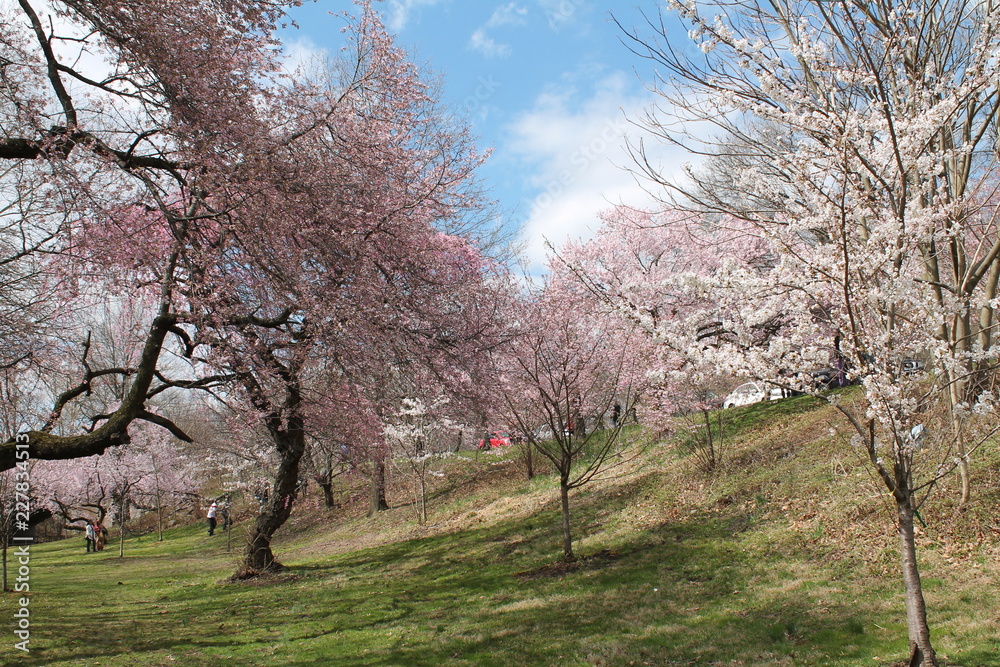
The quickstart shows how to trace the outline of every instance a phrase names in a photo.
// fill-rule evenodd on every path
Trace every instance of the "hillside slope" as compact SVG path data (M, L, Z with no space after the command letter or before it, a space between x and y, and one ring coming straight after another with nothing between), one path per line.
M402 473L397 474L391 510L368 519L360 482L347 482L340 490L344 505L334 510L319 508L316 496L308 497L276 544L276 553L290 569L272 580L250 584L226 583L236 559L220 536L208 538L200 526L174 530L163 544L148 536L127 541L124 560L109 552L86 555L77 539L35 547L32 557L32 652L18 661L24 664L183 665L747 665L896 665L905 657L906 630L894 535L886 499L850 446L836 435L837 414L808 396L727 411L723 463L711 476L700 470L690 452L675 440L658 443L572 496L577 564L561 564L556 483L549 473L527 480L515 452L501 451L446 460L432 490L428 525L418 525ZM974 501L962 512L955 512L956 482L945 484L922 514L927 526L920 534L921 561L934 642L945 664L971 667L1000 666L999 526L995 514L1000 459L993 444L974 461ZM13 609L14 597L5 595L2 614Z

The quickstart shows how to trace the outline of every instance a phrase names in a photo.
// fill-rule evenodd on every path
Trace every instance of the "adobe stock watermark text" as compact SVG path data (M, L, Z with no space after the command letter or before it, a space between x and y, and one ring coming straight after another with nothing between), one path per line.
M15 439L16 453L14 531L12 541L14 548L14 560L17 565L14 591L23 595L16 600L14 615L15 648L26 653L29 651L30 633L30 545L33 539L30 532L30 516L31 512L30 491L30 466L29 437L25 434L18 434Z

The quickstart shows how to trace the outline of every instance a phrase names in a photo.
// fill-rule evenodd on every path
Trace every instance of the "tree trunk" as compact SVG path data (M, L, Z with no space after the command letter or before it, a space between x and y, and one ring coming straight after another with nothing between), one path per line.
M916 554L914 523L914 513L908 497L897 500L898 521L908 629L911 651L910 665L915 666L927 665L937 667L938 663L931 642Z
M286 429L272 433L279 456L279 464L268 501L263 505L251 528L241 564L233 579L248 579L263 573L280 571L284 567L275 558L271 549L271 540L274 534L285 522L291 514L298 484L300 461L305 451L301 419L292 417Z
M707 442L706 460L707 472L713 472L718 462L716 458L716 454L711 426L710 419L710 414L708 408L703 408L702 410L705 423L705 427ZM721 419L721 410L720 417Z
M426 493L426 475L424 471L418 472L419 497L419 522L421 525L426 524L427 520Z
M161 498L158 492L157 497L157 525L158 541L163 542L163 511Z
M962 417L956 412L955 407L964 399L966 380L953 379L951 385L949 395L951 403L951 419L956 448L961 487L960 506L966 505L970 498L971 493L970 476L965 447Z
M384 460L380 455L373 463L371 483L371 488L370 507L368 516L373 517L380 511L384 511L390 509L387 502L385 489L386 483L386 472Z
M163 502L162 493L159 487L158 478L157 479L157 483L155 499L157 520L157 533L159 542L163 542Z
M568 477L561 479L560 489L563 539L564 557L564 561L571 562L576 560L572 546L572 542L570 522L569 495Z
M956 443L959 462L958 467L959 467L961 488L960 501L960 507L967 505L971 496L971 482L963 431L960 430L957 437Z
M326 508L333 508L335 505L335 500L333 494L332 487L332 483L328 482L319 484L323 492L325 505Z
M970 477L968 464L966 456L961 416L956 412L956 406L966 401L969 397L970 379L973 387L976 383L972 374L963 373L950 378L949 396L951 405L952 424L955 432L961 487L960 506L964 506L968 502L970 495ZM956 316L953 328L954 343L956 352L963 353L967 352L970 346L970 331L969 314L965 314ZM964 370L971 371L966 363Z
M119 516L122 518L119 526L120 535L119 546L119 556L121 559L124 555L125 522L125 508L124 506L125 502L123 499L119 509Z

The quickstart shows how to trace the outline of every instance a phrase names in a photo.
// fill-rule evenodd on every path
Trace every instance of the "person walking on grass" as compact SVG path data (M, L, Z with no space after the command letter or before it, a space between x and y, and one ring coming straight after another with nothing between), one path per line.
M86 552L88 553L97 551L95 540L95 534L94 525L88 521L85 528Z
M105 541L107 536L107 531L101 525L98 520L95 520L93 524L94 538L93 547L95 552L104 550Z
M214 531L217 524L217 503L213 501L209 508L207 513L208 527L208 535L210 536L214 535Z

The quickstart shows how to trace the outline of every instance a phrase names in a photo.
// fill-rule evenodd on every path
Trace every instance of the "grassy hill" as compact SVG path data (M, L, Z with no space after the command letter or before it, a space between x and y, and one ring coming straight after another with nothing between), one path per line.
M397 485L389 511L367 519L360 493L338 510L319 509L317 497L309 496L275 545L288 571L261 583L226 583L237 562L239 525L229 554L224 534L208 538L202 525L174 529L159 543L154 534L128 540L121 560L115 544L99 554L86 554L80 537L31 548L31 653L21 655L10 630L0 650L3 664L46 665L782 665L898 665L906 654L906 629L894 531L886 498L852 448L831 432L837 414L807 396L728 411L723 465L711 476L699 470L688 448L674 441L663 442L572 496L578 564L561 564L556 479L545 473L528 482L513 451L450 458L431 495L429 524L418 526L407 489ZM974 501L964 512L955 511L956 481L946 484L922 514L927 526L919 535L922 572L935 645L944 664L972 667L1000 666L1000 523L997 518L1000 455L992 444L974 460ZM4 594L0 614L11 620L18 595Z

